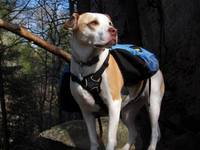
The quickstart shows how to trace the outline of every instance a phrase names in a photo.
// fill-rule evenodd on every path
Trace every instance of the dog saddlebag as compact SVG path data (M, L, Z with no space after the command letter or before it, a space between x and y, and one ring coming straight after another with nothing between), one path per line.
M112 47L110 51L111 54L115 59L119 66L123 76L125 83L125 85L130 85L135 84L139 81L149 78L157 72L159 68L159 63L154 54L140 47L137 47L133 45L127 44L117 44Z

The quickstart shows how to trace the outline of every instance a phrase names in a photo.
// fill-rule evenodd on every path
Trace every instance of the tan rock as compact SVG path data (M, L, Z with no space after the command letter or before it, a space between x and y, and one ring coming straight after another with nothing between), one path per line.
M72 121L66 122L62 124L57 125L45 131L40 134L41 137L49 139L60 142L68 146L70 146L83 149L89 149L89 140L87 132L87 129L84 121L80 120L76 121ZM126 143L127 139L127 133L128 133L127 129L123 124L121 121L118 128L118 136L117 134L118 146L116 147L121 147ZM107 143L107 133L108 121L107 117L102 117L104 118L101 118L103 129L103 142L104 144ZM97 122L97 131L99 134L99 129L98 124ZM104 147L103 145L100 147Z

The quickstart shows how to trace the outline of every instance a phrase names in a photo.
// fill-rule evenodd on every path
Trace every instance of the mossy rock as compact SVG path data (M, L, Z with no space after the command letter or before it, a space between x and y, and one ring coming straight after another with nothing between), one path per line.
M86 125L84 121L80 120L75 120L77 121L72 121L66 122L62 124L57 125L45 131L40 134L41 137L49 139L60 142L68 146L74 147L82 149L89 149L89 144L90 146L87 130ZM122 122L119 123L117 139L118 141L118 146L116 147L122 147L126 142L128 137L128 133L127 129L123 124ZM103 117L105 118L101 118L103 129L103 143L106 144L107 142L107 135L108 121L107 117ZM99 129L98 124L97 122L97 131L99 134ZM102 143L102 148L103 149L104 149L103 146L104 147Z

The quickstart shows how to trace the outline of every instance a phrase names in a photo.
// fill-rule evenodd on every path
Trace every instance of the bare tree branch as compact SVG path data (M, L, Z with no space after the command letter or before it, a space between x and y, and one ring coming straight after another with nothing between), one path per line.
M24 6L21 10L20 9L18 13L14 15L14 18L13 16L11 20L15 19L20 13L21 15L21 12L25 10L25 9L29 4L31 0L29 0Z
M54 45L49 43L38 36L34 35L25 28L16 24L12 24L5 21L1 19L0 20L0 28L2 28L9 31L22 37L28 40L41 47L45 49L51 53L63 59L64 61L69 62L71 58L71 55L62 49L57 47Z

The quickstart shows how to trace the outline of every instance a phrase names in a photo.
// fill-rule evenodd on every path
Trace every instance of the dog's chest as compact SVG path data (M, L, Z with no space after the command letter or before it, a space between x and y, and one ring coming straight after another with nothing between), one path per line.
M81 99L77 99L80 101L77 103L80 103L82 108L84 108L84 109L89 111L96 112L100 110L100 106L97 105L99 104L96 104L94 99L92 95L86 90L82 88L78 89L80 88L76 89L75 89L81 97Z

